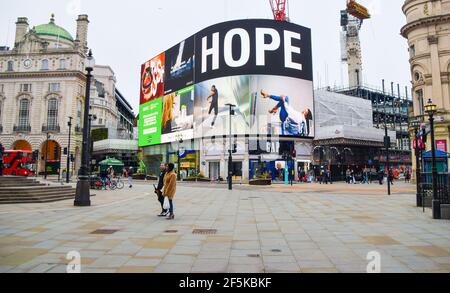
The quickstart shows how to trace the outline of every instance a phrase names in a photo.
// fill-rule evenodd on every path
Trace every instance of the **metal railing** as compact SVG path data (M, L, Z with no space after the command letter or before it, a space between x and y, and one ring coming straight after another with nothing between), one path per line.
M31 126L29 125L18 125L20 126L14 125L13 130L15 132L31 132Z
M430 207L433 199L433 184L432 173L421 173L420 178L419 189L419 193L422 197L422 202L426 207ZM439 173L436 178L437 182L437 200L442 204L450 204L450 173Z
M59 134L60 130L60 126L58 125L43 125L42 128L42 132L58 132Z

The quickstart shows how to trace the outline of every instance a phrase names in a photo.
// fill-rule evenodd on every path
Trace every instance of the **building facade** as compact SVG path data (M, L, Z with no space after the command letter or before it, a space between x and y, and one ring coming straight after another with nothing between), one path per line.
M392 131L396 133L391 140L392 145L389 152L390 156L390 166L395 168L404 169L412 166L411 157L411 143L409 133L409 114L412 108L413 104L408 96L401 96L400 91L400 86L395 87L392 82L389 91L383 86L384 89L380 90L373 89L365 86L361 86L345 89L333 90L339 93L369 101L372 105L373 126L378 129L385 129L386 126L388 131ZM383 168L387 162L385 153L379 155L379 162Z
M91 114L93 118L91 121L91 129L93 132L93 151L92 156L96 163L101 161L109 157L114 157L124 162L125 166L137 166L137 155L138 147L137 138L134 134L135 115L131 106L126 99L116 87L117 80L114 72L110 66L96 65L94 69L93 85L91 88ZM100 133L100 137L95 132Z
M384 147L384 141L385 131L376 127L373 119L374 113L372 104L370 100L363 99L326 90L316 90L315 95L316 123L317 134L314 142L313 161L316 174L319 174L320 170L326 169L330 169L333 180L345 180L345 171L348 169L354 170L356 174L361 173L366 168L376 169L384 168L385 163L382 158L385 154ZM395 132L390 130L388 134L391 138L391 142L395 145Z
M27 18L23 17L18 18L16 25L15 43L13 48L3 47L0 52L0 141L6 149L26 150L39 151L39 157L36 168L39 173L43 173L45 169L45 161L47 161L47 172L56 174L66 168L67 155L63 155L63 149L68 147L69 129L68 125L69 117L72 117L72 138L70 152L75 157L71 168L72 172L78 169L80 164L82 121L83 117L85 86L84 61L86 57L87 45L87 34L89 21L87 15L80 15L77 20L76 39L67 31L56 24L53 14L49 23L36 26L30 28Z
M450 134L450 41L450 0L437 0L433 1L419 0L406 0L403 6L403 11L406 16L407 24L401 29L401 33L408 41L410 60L413 91L413 98L414 106L412 115L428 126L429 124L424 108L430 98L437 105L438 109L435 125L436 147L442 151L449 152ZM414 137L414 129L410 129L411 137ZM428 142L427 149L431 150L431 146ZM447 160L447 171L449 161Z

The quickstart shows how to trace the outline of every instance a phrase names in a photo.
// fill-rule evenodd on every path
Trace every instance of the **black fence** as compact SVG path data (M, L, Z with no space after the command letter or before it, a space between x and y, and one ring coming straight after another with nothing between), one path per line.
M431 203L433 199L433 184L432 173L421 173L420 177L418 195L422 197L422 203L427 207L431 207ZM437 176L437 200L442 204L450 204L450 173L439 173Z

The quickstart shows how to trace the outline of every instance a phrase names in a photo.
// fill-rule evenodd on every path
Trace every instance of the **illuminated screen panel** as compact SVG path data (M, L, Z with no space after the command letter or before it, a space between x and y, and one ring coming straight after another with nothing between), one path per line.
M159 144L161 143L161 132L162 110L162 98L160 98L141 105L140 104L139 121L139 145L140 147Z
M165 54L163 53L148 61L141 66L141 76L140 99L140 104L143 104L152 101L161 97L164 95L164 88L165 66Z
M280 76L260 75L246 76L223 77L202 82L195 85L195 132L194 137L199 138L225 135L229 134L230 117L228 104L236 105L235 114L231 119L232 135L256 135L260 134L276 136L314 138L314 117L313 86L312 81Z
M165 96L164 95L163 102L161 134L161 143L167 143L182 140L193 139L194 117L194 86L191 86Z
M257 19L233 21L217 24L203 30L142 65L141 72L141 107L139 136L139 146L145 146L197 138L228 135L230 130L230 117L228 104L236 105L235 114L231 120L231 130L233 135L266 135L292 137L314 138L314 112L312 72L311 31L307 28L288 22L281 23L270 20Z

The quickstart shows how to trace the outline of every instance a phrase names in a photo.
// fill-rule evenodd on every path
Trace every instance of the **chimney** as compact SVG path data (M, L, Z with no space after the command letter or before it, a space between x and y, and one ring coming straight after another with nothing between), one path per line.
M87 37L89 20L88 19L88 15L79 15L77 20L77 24L76 41L80 41L79 42L82 48L85 50L87 49Z
M29 20L25 17L19 17L16 23L16 30L15 41L15 45L19 43L24 37L28 31L29 26L28 21Z

